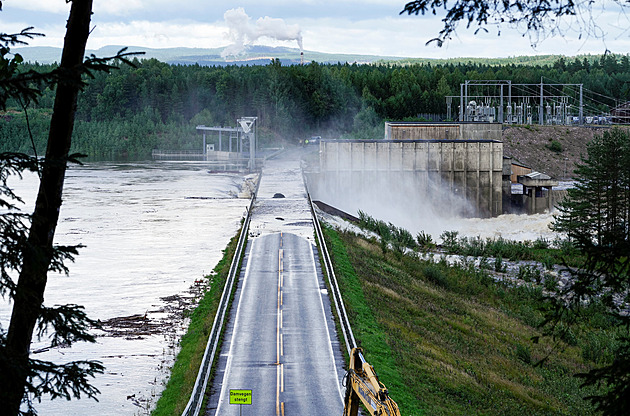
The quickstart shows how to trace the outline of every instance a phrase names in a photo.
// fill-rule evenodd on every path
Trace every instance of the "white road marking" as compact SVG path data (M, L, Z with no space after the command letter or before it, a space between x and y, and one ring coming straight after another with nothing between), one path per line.
M232 349L234 345L235 337L232 335L225 370L217 407L215 414L218 415L222 414L221 411L221 407L224 401L224 392L226 388L225 380L228 380L231 372L232 358L233 360ZM240 319L241 302L248 280L250 273L250 266L252 262L250 258L247 264L243 284L239 298L233 332L233 334L237 332ZM250 249L252 253L255 244L260 240L256 239L253 239Z

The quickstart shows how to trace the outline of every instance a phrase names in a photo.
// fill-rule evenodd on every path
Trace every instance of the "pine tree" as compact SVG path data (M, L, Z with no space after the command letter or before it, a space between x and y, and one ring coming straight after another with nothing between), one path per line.
M9 53L11 47L37 35L28 28L18 34L0 34L0 108L5 108L8 99L19 101L25 113L30 103L35 103L42 93L41 86L56 87L55 100L44 158L40 159L36 154L0 153L0 264L0 295L13 301L13 308L8 331L0 328L0 409L3 415L36 414L31 401L47 393L51 398L94 397L99 391L89 383L89 378L103 371L102 363L95 361L78 361L61 364L32 359L30 355L30 347L33 337L50 337L53 346L81 341L95 341L89 330L98 323L88 318L80 306L71 304L52 307L43 304L48 272L68 272L64 262L77 254L77 246L58 246L53 242L61 205L64 178L67 164L76 160L74 155L69 154L78 94L84 84L83 77L92 75L93 71L108 71L113 68L107 61L117 58L127 62L123 51L111 58L91 58L83 61L90 23L92 0L73 0L71 8L60 67L49 72L39 73L34 71L20 72L21 55ZM37 172L40 178L40 185L33 215L23 214L15 203L20 201L6 182L10 175L20 175L27 170ZM36 151L31 137L31 150Z
M555 297L549 300L547 323L553 325L561 321L579 323L585 305L596 303L603 304L622 333L614 363L581 375L585 386L596 385L605 387L605 392L588 398L606 415L630 415L630 319L626 311L630 297L630 131L614 128L593 140L588 146L588 154L576 171L577 183L575 188L569 190L568 197L561 203L559 215L551 227L556 231L565 233L586 260L581 268L572 271L572 281Z

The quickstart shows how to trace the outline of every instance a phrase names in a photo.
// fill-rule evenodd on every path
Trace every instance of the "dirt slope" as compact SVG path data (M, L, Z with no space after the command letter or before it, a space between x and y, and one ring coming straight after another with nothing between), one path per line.
M539 172L545 173L556 179L563 179L572 177L576 162L580 162L580 155L586 155L587 151L586 145L596 134L600 134L607 127L578 127L556 126L537 126L505 127L503 131L504 155L509 156ZM557 141L559 145L555 145L556 150L561 149L560 151L551 150L553 141Z

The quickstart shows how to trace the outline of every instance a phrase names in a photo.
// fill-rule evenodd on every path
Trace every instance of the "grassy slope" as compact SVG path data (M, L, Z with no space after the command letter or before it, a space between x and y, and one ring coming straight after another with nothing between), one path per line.
M180 343L181 349L173 366L169 380L152 414L153 416L172 415L181 415L190 397L200 366L216 312L238 241L238 233L231 240L224 252L224 256L214 269L215 274L211 278L211 286L197 306L191 316L191 321L187 332L182 338Z
M357 340L365 350L367 360L374 366L404 415L481 415L486 414L519 415L574 414L586 415L594 413L589 404L581 398L590 392L579 390L579 382L571 375L588 370L578 348L565 345L541 366L533 365L553 349L547 338L535 345L529 339L538 332L533 328L541 317L534 305L540 292L524 288L509 289L495 283L482 273L450 267L443 264L430 264L405 256L396 256L391 252L384 256L378 243L327 229L326 237L330 246Z

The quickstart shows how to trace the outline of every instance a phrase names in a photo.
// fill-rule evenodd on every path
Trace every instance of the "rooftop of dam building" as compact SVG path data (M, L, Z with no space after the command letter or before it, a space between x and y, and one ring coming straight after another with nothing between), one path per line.
M538 172L532 172L525 175L518 176L517 182L527 187L542 187L551 188L557 186L559 182L553 179L548 175Z
M501 141L503 127L502 123L459 122L403 122L385 121L384 140L496 140Z

